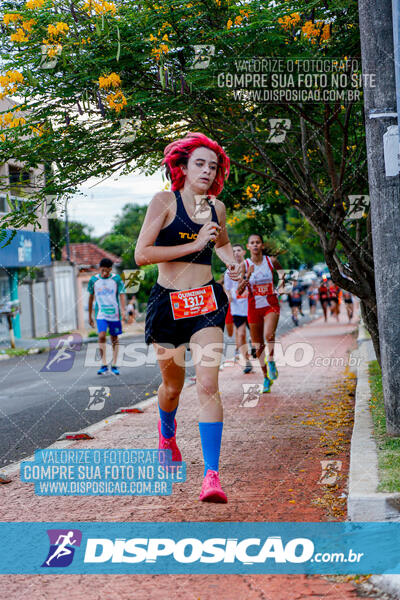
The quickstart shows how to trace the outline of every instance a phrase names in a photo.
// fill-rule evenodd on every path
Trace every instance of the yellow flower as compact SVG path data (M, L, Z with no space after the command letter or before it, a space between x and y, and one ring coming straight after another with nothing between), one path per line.
M61 34L66 34L69 29L69 28L68 24L61 22L57 22L56 25L50 24L48 26L48 34L51 36L57 36Z
M235 23L236 25L240 25L243 19L243 17L241 16L237 16L235 19Z
M106 77L100 76L99 79L99 87L107 89L112 87L116 88L120 86L121 84L121 79L119 75L113 72L108 76L104 76Z
M6 75L9 79L11 82L18 83L24 83L24 79L23 74L17 71L7 71Z
M51 58L55 57L60 55L62 50L62 46L61 44L57 44L49 47L47 51L47 55Z
M300 20L300 14L298 13L293 13L282 18L278 18L278 22L283 28L287 30L291 27L293 27L297 25L297 24Z
M45 0L27 0L26 5L25 3L25 8L33 10L33 9L42 8L45 3Z
M227 29L230 29L231 28L233 23L231 19L229 19L227 23Z
M113 2L109 2L105 0L87 0L82 8L86 9L89 14L93 11L98 15L103 15L109 13L115 16L116 11L116 7Z
M25 21L23 22L21 26L25 31L31 32L33 25L37 22L33 19L29 19L31 20Z
M152 34L150 34L149 40L152 41L156 41L159 39Z
M331 36L330 30L330 26L329 24L325 24L322 30L321 39L325 41L329 40Z
M108 102L109 107L113 109L118 113L127 105L127 102L125 97L121 91L119 91L115 93L110 93L106 98L107 104Z
M14 23L18 21L23 19L23 18L20 14L16 13L6 13L3 17L3 21L5 25L9 25L10 23Z
M10 39L11 41L21 43L26 42L30 39L29 38L26 34L26 33L22 28L18 28L16 32L16 33L11 34Z

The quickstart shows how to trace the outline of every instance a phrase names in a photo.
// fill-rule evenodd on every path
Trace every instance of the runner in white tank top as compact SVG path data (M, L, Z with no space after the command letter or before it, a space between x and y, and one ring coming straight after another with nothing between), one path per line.
M249 355L246 338L246 327L248 327L247 312L248 314L248 288L244 289L243 294L238 294L237 289L240 282L234 281L229 277L229 271L227 270L224 276L224 289L228 296L235 329L235 335L236 347L239 351L242 359L243 371L245 374L252 372L252 365L249 359ZM235 260L242 265L245 255L245 250L241 244L233 244L232 247Z
M247 284L249 290L248 309L248 319L252 343L257 349L257 353L264 376L263 393L269 393L273 381L278 375L274 359L274 352L275 334L279 319L280 311L278 296L273 284L273 270L281 270L282 268L276 257L263 256L264 243L260 234L251 234L248 239L247 247L250 252L250 259L246 259L246 273L242 282L238 288L239 294ZM268 346L268 352L264 354L266 346ZM280 280L278 287L282 284Z

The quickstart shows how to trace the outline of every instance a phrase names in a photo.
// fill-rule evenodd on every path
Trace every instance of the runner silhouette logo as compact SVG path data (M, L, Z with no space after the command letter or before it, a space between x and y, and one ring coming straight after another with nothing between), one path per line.
M74 557L75 548L81 546L82 536L82 531L75 529L51 529L46 531L49 537L50 545L48 554L44 562L41 566L44 567L55 567L57 568L70 566Z
M45 365L42 367L41 372L64 372L70 370L73 365L76 351L80 350L82 346L82 335L75 333L55 338L49 340L50 348L49 354Z

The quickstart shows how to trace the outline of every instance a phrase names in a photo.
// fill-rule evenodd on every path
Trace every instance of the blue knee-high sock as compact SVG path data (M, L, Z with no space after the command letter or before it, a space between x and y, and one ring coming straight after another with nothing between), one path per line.
M199 422L199 426L202 448L205 466L204 473L205 476L208 469L218 471L222 432L223 426L223 422Z
M164 438L170 438L174 436L175 428L174 422L176 411L177 413L177 408L169 412L165 411L158 405L161 422L161 432Z

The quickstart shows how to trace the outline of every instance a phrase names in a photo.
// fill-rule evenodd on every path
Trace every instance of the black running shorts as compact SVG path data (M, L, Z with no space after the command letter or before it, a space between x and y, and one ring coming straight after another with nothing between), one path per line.
M244 322L248 326L247 316L233 315L233 320L234 324L238 329Z
M156 343L176 347L188 343L192 335L203 328L210 327L219 327L224 331L225 323L225 318L228 310L229 302L223 287L213 279L204 285L212 285L214 290L215 297L217 305L217 309L207 314L175 320L173 316L169 293L177 290L162 287L157 282L151 290L147 306L145 325L145 340L146 344Z

